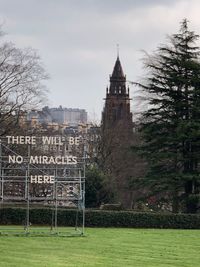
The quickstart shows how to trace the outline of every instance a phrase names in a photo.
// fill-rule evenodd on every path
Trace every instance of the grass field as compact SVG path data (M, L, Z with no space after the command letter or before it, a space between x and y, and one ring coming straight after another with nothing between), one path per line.
M130 266L135 267L200 267L200 231L196 230L164 230L142 229L116 229L110 228L102 229L86 229L86 237L27 237L5 236L0 236L0 267L91 267L95 267L99 266L110 267L126 267Z

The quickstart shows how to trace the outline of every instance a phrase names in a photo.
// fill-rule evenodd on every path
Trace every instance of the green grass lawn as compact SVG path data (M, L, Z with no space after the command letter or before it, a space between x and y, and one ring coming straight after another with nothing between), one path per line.
M103 228L86 229L86 237L30 237L0 236L0 267L91 267L102 266L107 267L128 267L126 266L139 267L200 267L200 231L196 230L164 230L142 229L118 229L108 228L104 229Z

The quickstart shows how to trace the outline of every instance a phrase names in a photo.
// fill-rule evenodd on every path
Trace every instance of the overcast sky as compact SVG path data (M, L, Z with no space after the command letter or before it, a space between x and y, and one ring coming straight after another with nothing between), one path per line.
M38 50L39 54L50 77L46 85L49 89L48 98L48 105L52 107L61 106L71 108L82 108L86 109L91 119L100 119L104 103L103 99L106 92L106 87L109 83L109 76L112 72L117 55L116 44L120 44L120 57L123 68L128 80L133 81L139 81L144 73L141 59L143 55L141 51L144 50L150 53L161 43L165 43L167 34L172 34L178 32L180 21L186 17L190 22L190 28L200 35L200 0L56 0L0 0L0 20L4 30L7 34L5 38L13 42L19 47L32 47ZM135 97L136 88L130 86L131 97ZM138 103L133 101L132 106L133 113L137 108Z

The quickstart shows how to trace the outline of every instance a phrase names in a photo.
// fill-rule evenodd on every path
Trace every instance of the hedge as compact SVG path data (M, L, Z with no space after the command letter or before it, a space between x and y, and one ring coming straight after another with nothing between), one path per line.
M200 229L200 215L188 214L173 214L151 213L144 213L129 211L113 211L91 210L86 210L85 215L85 223L86 227L119 227L142 228L155 228L188 229ZM21 208L5 208L0 210L0 224L3 225L10 225L8 224L20 225L24 224L24 220L26 215L26 210ZM30 222L34 225L50 225L52 220L52 211L49 209L30 209ZM75 223L77 212L76 210L66 210L62 209L58 211L58 226L75 226ZM78 214L78 220L80 224L82 217L80 212Z

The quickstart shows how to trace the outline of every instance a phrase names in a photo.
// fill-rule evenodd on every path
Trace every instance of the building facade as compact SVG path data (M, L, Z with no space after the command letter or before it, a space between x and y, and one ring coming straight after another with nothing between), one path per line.
M84 109L72 108L65 108L61 106L57 108L50 108L47 106L40 111L33 110L28 113L27 116L27 121L35 121L41 124L52 124L50 123L64 124L70 126L77 126L80 124L87 124L87 113Z

